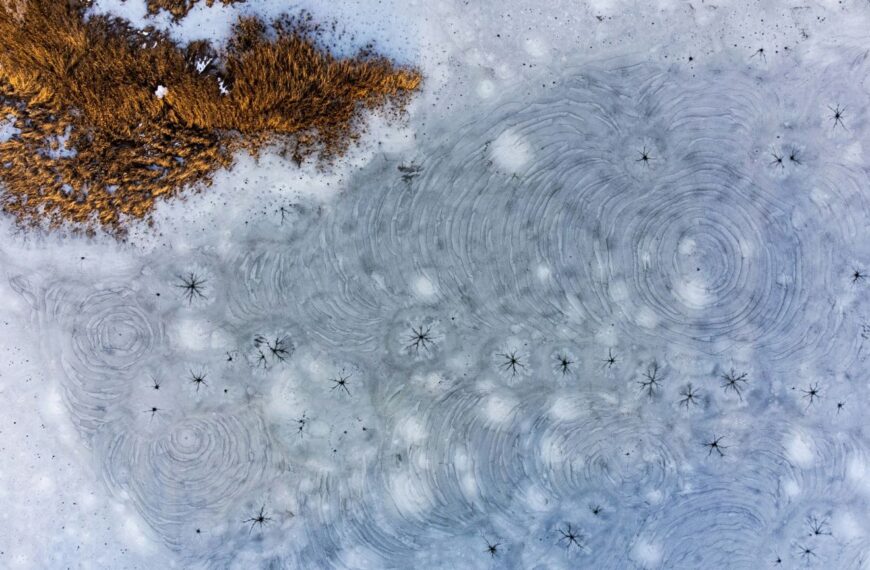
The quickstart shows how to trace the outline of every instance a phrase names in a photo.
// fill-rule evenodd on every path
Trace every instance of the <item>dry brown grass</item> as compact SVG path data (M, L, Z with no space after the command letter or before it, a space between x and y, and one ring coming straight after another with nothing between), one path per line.
M193 7L199 0L146 0L147 9L150 14L155 14L162 10L169 12L176 20L183 18ZM243 2L246 0L220 0L222 4L226 5ZM213 6L216 0L206 0L206 5L210 7Z
M285 18L268 25L254 19L239 20L231 41L219 55L203 41L181 48L161 33L131 29L124 21L103 17L83 18L86 0L0 0L0 34L5 44L0 53L0 119L11 114L20 133L0 146L0 203L22 222L56 226L70 221L81 230L100 226L122 234L125 217L146 218L157 200L175 195L188 184L209 183L215 170L230 165L234 151L243 150L256 154L265 146L279 141L298 162L315 153L326 161L346 150L361 132L360 110L388 105L398 110L422 82L417 70L402 68L368 52L340 60L319 45L310 19ZM219 64L200 74L193 65L197 57L216 57ZM76 154L51 152L63 134ZM161 84L168 90L161 100L154 93ZM228 95L220 94L219 79L230 89Z

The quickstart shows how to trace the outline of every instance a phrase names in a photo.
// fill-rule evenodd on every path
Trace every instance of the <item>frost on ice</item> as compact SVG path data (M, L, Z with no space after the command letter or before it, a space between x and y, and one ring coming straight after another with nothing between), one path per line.
M382 149L323 197L256 192L294 171L276 158L242 164L197 218L188 211L158 221L164 235L140 250L94 243L54 255L31 244L35 263L6 263L10 315L34 328L40 366L54 391L41 413L69 431L65 440L99 476L104 521L115 543L141 545L120 559L135 567L258 568L865 568L870 556L866 369L870 275L866 100L870 92L866 50L795 47L786 50L726 49L702 63L699 51L672 57L567 58L548 68L547 80L503 89L504 70L477 53L485 72L465 85L475 102L446 118L441 108L413 119L417 144ZM538 64L551 49L538 37L516 47ZM268 200L227 207L242 189ZM76 538L69 538L59 559L76 564ZM597 4L600 24L617 13L608 2ZM713 17L696 5L691 25ZM59 486L49 479L37 482L46 493ZM5 553L22 548L2 537Z

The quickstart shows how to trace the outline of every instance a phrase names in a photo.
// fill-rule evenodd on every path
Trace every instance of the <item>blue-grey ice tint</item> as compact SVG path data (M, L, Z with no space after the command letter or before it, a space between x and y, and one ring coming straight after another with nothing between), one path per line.
M12 278L15 288L30 302L46 355L58 363L67 408L109 492L134 509L184 568L745 568L787 567L865 568L868 561L868 458L864 402L867 398L868 176L859 145L867 143L863 79L868 70L865 54L854 53L831 65L768 81L749 66L725 60L699 69L625 61L565 68L554 83L429 127L413 156L377 156L328 208L302 201L245 230L231 246L140 257L109 283L49 273Z

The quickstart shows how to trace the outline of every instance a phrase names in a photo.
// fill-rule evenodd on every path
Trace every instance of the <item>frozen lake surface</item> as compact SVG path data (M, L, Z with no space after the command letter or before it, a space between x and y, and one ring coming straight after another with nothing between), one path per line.
M7 358L0 381L9 404L3 426L7 461L0 470L9 531L1 540L1 567L186 568L870 568L870 453L866 415L870 269L867 99L870 93L866 5L780 8L763 24L736 23L722 14L749 15L754 7L724 5L706 21L684 7L658 8L629 20L621 3L578 10L575 22L618 21L582 54L565 42L580 24L552 24L573 17L556 5L527 15L536 32L524 38L525 21L504 24L516 43L504 54L491 44L507 10L473 8L488 39L461 28L462 6L440 5L445 21L414 24L431 30L398 55L420 64L432 80L403 130L378 124L340 175L297 170L274 157L258 165L243 161L210 192L159 211L156 226L132 233L136 245L11 234L3 253ZM644 17L670 29L666 38L634 29ZM460 30L442 55L419 56L451 31ZM730 41L766 29L765 38Z

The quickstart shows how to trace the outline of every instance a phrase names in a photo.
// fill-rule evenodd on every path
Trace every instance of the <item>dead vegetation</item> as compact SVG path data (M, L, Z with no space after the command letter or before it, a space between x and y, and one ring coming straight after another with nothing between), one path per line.
M85 18L86 0L0 0L0 34L5 44L0 53L0 120L8 116L20 132L0 145L0 197L3 209L25 223L55 227L70 221L78 229L104 228L121 234L126 217L146 218L158 200L177 195L184 186L209 183L215 170L230 165L234 151L243 150L256 155L265 146L277 143L298 162L314 154L327 161L343 152L361 134L360 110L384 107L398 111L421 83L421 74L366 51L351 58L337 59L318 43L318 29L308 16L283 18L268 25L256 19L240 19L227 46L219 52L203 41L180 47L159 31L134 29L122 20L101 16Z
M183 19L199 0L146 0L147 9L149 14L155 14L162 10L169 12L175 20ZM220 0L222 4L227 5L244 2L246 0ZM207 6L211 7L215 4L216 0L205 0Z

